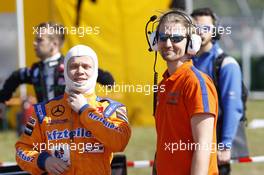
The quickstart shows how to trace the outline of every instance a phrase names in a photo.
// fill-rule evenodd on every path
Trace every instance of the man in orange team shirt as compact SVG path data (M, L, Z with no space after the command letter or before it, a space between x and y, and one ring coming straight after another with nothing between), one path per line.
M200 48L201 40L199 36L194 34L195 28L190 17L182 11L173 10L166 13L160 17L153 43L157 43L157 50L160 54L167 64L167 69L163 75L163 79L159 85L165 87L165 91L158 92L155 116L157 136L156 169L158 175L214 175L218 174L217 166L216 147L216 125L218 110L217 92L211 79L205 74L197 70L193 65L191 58Z

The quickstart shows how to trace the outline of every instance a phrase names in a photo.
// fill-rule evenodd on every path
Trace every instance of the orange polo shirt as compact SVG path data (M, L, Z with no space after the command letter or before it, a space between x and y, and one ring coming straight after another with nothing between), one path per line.
M191 169L193 151L199 147L195 147L192 134L191 125L191 118L196 114L206 113L215 116L215 120L213 134L213 145L200 145L201 149L210 149L211 151L210 162L208 175L218 175L217 160L217 154L215 150L216 146L216 125L218 110L218 103L217 92L211 79L205 74L197 70L193 65L191 60L187 61L176 70L175 73L169 76L167 71L163 74L163 79L160 84L160 91L158 92L157 103L155 118L156 122L157 140L156 166L158 175L191 175Z

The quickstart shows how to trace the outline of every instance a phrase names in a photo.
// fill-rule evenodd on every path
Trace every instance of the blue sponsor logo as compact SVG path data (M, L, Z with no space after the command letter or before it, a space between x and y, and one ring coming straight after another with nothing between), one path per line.
M78 128L76 129L72 131L71 131L67 129L66 129L62 131L55 130L49 131L46 132L48 139L49 140L54 140L69 139L71 134L74 138L89 138L93 137L91 132L86 130L85 128Z
M88 115L90 119L91 118L92 119L100 122L104 124L103 125L107 127L108 128L113 129L117 128L116 127L114 124L107 121L103 118L96 115L92 113L88 113L90 114Z
M18 157L19 157L23 160L28 162L32 162L34 158L35 157L28 156L24 153L23 152L23 151L19 149L18 151L17 149L17 153Z

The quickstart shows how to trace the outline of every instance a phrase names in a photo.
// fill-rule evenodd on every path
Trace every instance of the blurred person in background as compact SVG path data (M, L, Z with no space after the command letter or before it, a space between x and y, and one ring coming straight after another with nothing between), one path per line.
M34 110L33 104L37 103L36 102L36 98L32 96L27 96L27 98L22 101L21 110L21 111L17 113L16 117L17 117L16 119L17 123L16 121L17 136L19 136L24 132L24 128L26 125L27 120L28 122L29 117L31 117Z
M207 8L200 8L194 10L191 15L196 23L197 29L196 31L199 33L202 39L202 43L201 48L197 55L193 57L194 66L211 77L214 81L215 84L218 91L219 105L219 116L217 124L217 135L218 147L219 147L217 156L218 160L219 172L222 175L226 175L230 174L231 169L230 168L231 153L232 143L234 139L241 119L243 115L242 88L242 75L239 64L237 62L233 57L226 55L217 42L220 38L220 36L217 21L217 17L211 9ZM219 60L221 61L220 66L217 65Z
M3 112L5 107L4 103L10 99L15 91L19 85L24 84L32 84L34 88L35 94L38 102L45 101L49 100L64 93L65 86L65 82L63 74L64 68L63 62L64 58L60 51L63 45L65 37L64 32L63 26L52 22L45 22L36 26L35 39L33 43L36 55L40 60L32 65L31 68L21 68L13 72L6 80L3 85L3 87L0 91L0 106ZM99 68L98 71L98 77L97 82L103 85L114 85L114 78L110 73ZM1 118L5 118L4 113L0 113Z
M65 37L64 33L63 26L55 23L49 22L38 24L37 29L35 40L33 44L37 57L41 60L33 64L31 68L21 68L13 72L10 77L8 77L3 86L2 90L0 90L0 102L2 103L9 100L12 96L12 94L20 84L33 84L38 103L41 101L46 101L55 97L63 94L65 87L65 82L63 74L64 69L63 60L63 56L60 51L63 45ZM103 85L114 85L114 79L110 73L99 69L98 72L98 77L97 81Z

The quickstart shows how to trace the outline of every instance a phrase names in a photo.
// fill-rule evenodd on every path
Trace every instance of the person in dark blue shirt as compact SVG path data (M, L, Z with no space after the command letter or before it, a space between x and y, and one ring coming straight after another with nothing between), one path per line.
M240 67L236 60L232 57L228 56L224 58L224 59L220 67L218 76L217 88L218 90L220 110L218 122L218 128L221 128L217 131L218 139L218 154L217 154L219 170L219 174L227 175L231 173L230 164L232 143L235 137L239 123L243 115L243 104L241 96L242 94L242 75ZM212 10L208 8L195 9L191 15L194 19L198 30L196 30L200 35L202 39L202 43L201 48L197 55L193 58L193 62L196 67L203 72L209 75L213 80L215 75L214 68L215 61L224 51L220 47L216 40L220 38L217 30L216 17Z
M37 56L40 60L32 65L31 68L21 68L13 72L6 80L3 85L3 87L0 91L0 103L4 103L11 98L13 93L19 85L24 84L32 84L34 88L37 99L38 102L47 101L51 99L64 93L65 86L65 82L63 73L64 71L64 67L63 62L64 58L60 51L63 45L65 36L64 31L64 26L56 23L50 22L45 22L36 26L37 30L33 44L35 52ZM103 85L113 86L115 81L111 73L98 68L98 77L97 82Z
M64 26L56 23L50 22L44 22L36 26L35 37L33 44L36 55L40 60L36 62L30 67L19 68L19 69L14 71L5 81L0 91L0 125L2 120L5 120L5 115L4 111L6 102L11 99L12 95L21 84L28 84L33 85L37 101L39 102L46 101L63 94L65 89L64 70L64 63L63 65L64 57L60 51L63 45L65 37L64 30ZM114 78L110 72L103 70L99 68L97 82L107 87L114 86Z

